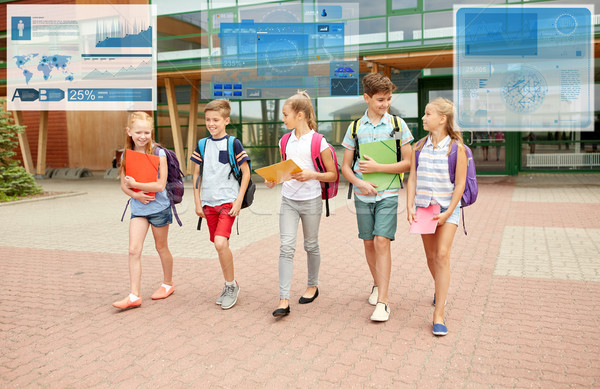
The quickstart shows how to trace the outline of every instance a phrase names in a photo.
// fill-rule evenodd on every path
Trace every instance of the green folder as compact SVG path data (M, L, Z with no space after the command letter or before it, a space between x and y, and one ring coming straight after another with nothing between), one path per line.
M396 145L396 139L390 139L383 141L378 141L369 143L361 144L359 148L361 160L365 160L364 155L368 156L380 164L392 164L397 162ZM385 173L376 172L378 173L363 173L363 179L377 185L377 191L400 188L401 186L399 174Z

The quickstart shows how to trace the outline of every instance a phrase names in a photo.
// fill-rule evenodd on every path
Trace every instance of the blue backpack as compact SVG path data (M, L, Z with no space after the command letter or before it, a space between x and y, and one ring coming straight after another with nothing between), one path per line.
M476 171L473 154L471 150L468 146L463 144L467 155L467 174L464 192L461 201L460 207L462 211L463 229L466 236L467 234L464 218L464 207L471 205L476 201L478 194L478 185L476 175ZM456 142L452 142L450 153L448 155L448 168L450 177L450 181L454 184L455 180L455 174L457 159L458 146ZM416 165L415 170L418 168L420 152L427 138L427 136L418 141L416 145L415 156Z
M234 144L236 137L229 135L227 144L228 160L231 167L230 175L232 174L241 186L242 174L237 163L234 153ZM248 208L253 202L256 187L251 178L250 180L243 199L241 208ZM198 141L198 148L202 159L204 162L204 154L206 146L206 142L208 138L203 138ZM203 168L203 163L200 166L200 176L202 176ZM250 161L248 161L249 167L251 172L251 166Z

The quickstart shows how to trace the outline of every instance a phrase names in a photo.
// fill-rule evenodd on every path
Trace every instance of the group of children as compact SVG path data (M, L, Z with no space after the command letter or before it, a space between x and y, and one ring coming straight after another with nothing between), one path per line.
M362 178L364 173L411 173L407 185L407 217L410 224L416 221L416 208L438 203L442 210L436 217L438 226L434 234L422 236L428 266L435 283L433 325L434 335L445 335L448 331L445 324L444 305L435 301L446 301L450 276L450 251L459 220L459 202L465 186L467 158L460 134L453 128L453 103L439 97L428 104L423 119L424 128L430 134L411 148L413 138L405 122L401 118L398 134L402 159L394 164L380 164L368 156L355 160L355 149L361 144L390 139L394 136L393 117L388 113L395 85L385 76L373 72L363 79L364 98L368 106L354 134L349 126L342 144L345 149L341 172L353 187L359 238L363 240L366 260L374 282L367 302L375 307L371 321L388 321L390 313L388 293L391 270L391 241L395 238L398 209L398 189L384 189ZM308 276L307 288L299 300L300 304L312 303L319 295L319 272L321 257L318 240L319 227L322 213L321 182L336 182L339 173L325 139L321 140L320 150L324 168L318 172L312 161L311 142L317 131L316 119L311 100L306 92L298 92L283 104L283 122L291 132L286 144L279 143L283 156L294 161L302 170L283 183L280 213L279 303L272 314L276 317L290 315L290 292L298 225L301 220L307 258ZM215 303L228 310L236 303L240 288L234 277L233 256L228 244L232 225L241 208L243 198L250 179L249 157L239 140L234 140L234 156L242 174L241 183L232 176L228 156L226 127L230 119L229 101L220 99L209 102L204 109L207 128L210 134L203 151L196 148L190 159L196 163L193 179L195 212L207 221L211 240L216 247L225 282L222 292ZM167 234L172 211L166 198L166 157L160 154L159 173L156 183L140 183L125 174L126 159L121 162L121 188L132 200L129 236L130 295L112 305L122 309L140 307L141 249L148 229L151 225L157 249L163 265L164 281L151 299L164 299L173 293L172 271L173 261L167 243ZM153 150L151 117L142 113L132 113L129 118L126 148L150 155ZM450 182L446 157L453 142L459 146L455 183ZM417 147L420 152L417 169L415 157ZM276 182L265 181L266 187L273 188ZM153 198L143 192L157 192Z

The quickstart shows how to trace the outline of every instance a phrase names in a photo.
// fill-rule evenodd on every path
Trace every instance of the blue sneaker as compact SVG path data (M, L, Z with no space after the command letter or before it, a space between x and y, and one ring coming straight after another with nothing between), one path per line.
M448 330L445 324L445 318L443 324L433 324L433 334L437 336L443 336L447 335L448 331Z

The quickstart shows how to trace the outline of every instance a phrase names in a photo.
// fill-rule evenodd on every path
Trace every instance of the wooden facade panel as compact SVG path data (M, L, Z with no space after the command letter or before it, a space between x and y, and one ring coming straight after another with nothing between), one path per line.
M128 112L80 111L72 111L66 113L66 123L68 130L68 149L69 167L76 168L87 168L93 170L105 170L112 167L112 161L115 156L116 150L123 148L125 140L125 129L127 125Z
M46 161L46 168L60 168L69 167L66 120L65 111L51 111L48 116L47 138ZM34 166L37 165L38 145L38 139L40 119L40 111L22 111L24 125L26 125L26 133L32 156ZM22 161L21 150L17 147L15 150L18 159Z

